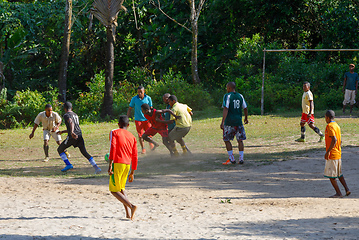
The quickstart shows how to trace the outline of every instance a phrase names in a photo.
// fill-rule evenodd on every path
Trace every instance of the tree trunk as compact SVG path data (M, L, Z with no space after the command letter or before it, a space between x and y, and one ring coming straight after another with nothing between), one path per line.
M58 77L59 100L62 102L66 102L67 78L68 60L69 56L70 42L71 33L72 9L72 0L66 0L65 13L64 35L63 40L62 46L62 50L60 64L59 79Z
M200 82L200 80L198 72L198 61L197 57L198 39L198 20L196 19L196 15L200 13L196 13L195 2L195 0L191 0L190 2L191 12L191 20L192 40L192 44L191 59L191 63L192 79L194 84L199 84Z
M107 27L107 31L106 56L106 64L105 85L105 90L102 109L101 117L103 118L108 115L111 116L113 115L113 87L114 65L114 48L115 30L115 26L110 26L112 27Z
M5 86L5 78L3 72L3 66L4 66L3 62L0 61L0 93L1 91Z

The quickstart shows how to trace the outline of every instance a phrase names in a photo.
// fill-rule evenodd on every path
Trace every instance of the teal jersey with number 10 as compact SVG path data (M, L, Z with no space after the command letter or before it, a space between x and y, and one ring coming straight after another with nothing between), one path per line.
M231 92L224 95L222 107L228 108L228 113L224 123L224 125L229 126L241 126L243 125L242 120L242 109L248 108L247 107L247 105L242 95L236 92Z

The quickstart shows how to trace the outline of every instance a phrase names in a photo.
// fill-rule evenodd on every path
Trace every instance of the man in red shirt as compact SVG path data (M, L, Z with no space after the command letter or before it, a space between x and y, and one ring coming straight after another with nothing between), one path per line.
M109 167L108 172L110 176L109 185L109 190L117 199L123 203L126 213L126 217L132 220L137 207L129 201L125 192L125 187L127 179L128 174L131 166L131 172L129 175L129 182L132 182L134 178L134 171L137 170L138 159L137 152L137 143L136 139L133 134L128 131L127 129L129 125L129 118L125 115L120 115L118 125L119 129L112 130L110 133L110 141L111 143L109 157ZM129 210L130 208L131 214L130 214Z
M174 116L176 119L177 117L170 109L158 110L152 108L147 104L141 104L141 109L146 119L151 123L151 127L145 131L145 132L142 136L143 139L148 142L153 144L154 146L152 150L155 150L159 145L158 143L153 140L150 136L154 136L157 132L158 133L162 136L162 141L163 143L167 148L170 152L171 156L173 154L172 149L170 146L168 134L167 124L162 122L164 120L162 116L162 114L168 112Z

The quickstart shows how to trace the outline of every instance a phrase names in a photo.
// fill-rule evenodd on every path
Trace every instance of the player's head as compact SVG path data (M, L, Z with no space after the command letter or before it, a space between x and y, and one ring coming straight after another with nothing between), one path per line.
M354 64L349 64L349 70L352 71L354 70L355 66Z
M143 114L147 114L152 111L151 110L151 109L149 105L145 103L141 105L141 109L143 113Z
M141 85L142 86L138 86L137 91L138 96L142 99L143 97L144 99L145 91L145 90L143 86Z
M127 128L129 125L129 119L127 115L120 115L119 118L118 124L120 128Z
M227 90L227 92L231 92L235 91L236 84L234 83L236 82L228 82L226 86Z
M303 84L303 89L306 93L310 88L310 83L307 81L306 80Z
M66 112L72 110L72 106L71 102L65 102L63 106L65 111Z
M46 116L50 117L49 116L51 115L52 111L53 111L52 106L51 104L46 104L45 106L45 110Z
M171 95L168 99L168 102L171 107L177 102L177 97L175 95Z
M335 116L335 112L332 110L327 110L326 115L325 113L325 118L327 123L332 122L330 121L334 120Z
M168 100L171 95L169 93L165 93L163 96L163 101L165 104L169 104L168 101L170 100Z

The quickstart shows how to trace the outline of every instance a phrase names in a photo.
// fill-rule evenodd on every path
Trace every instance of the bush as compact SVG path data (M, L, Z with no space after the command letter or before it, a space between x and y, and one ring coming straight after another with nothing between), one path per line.
M57 89L52 89L43 93L39 93L38 91L31 91L28 89L23 91L17 91L13 99L13 102L8 103L5 107L0 109L0 128L6 128L25 127L32 123L36 117L39 112L44 111L45 105L50 102L53 106L54 111L60 107L56 99L57 94Z
M146 93L152 98L153 104L155 108L165 108L162 97L165 93L169 93L172 95L176 95L178 102L186 104L195 110L201 110L205 109L209 106L213 106L213 100L211 96L207 90L201 85L193 85L186 82L183 77L181 73L175 74L170 68L169 72L164 75L162 81L154 81L153 84L147 86Z

